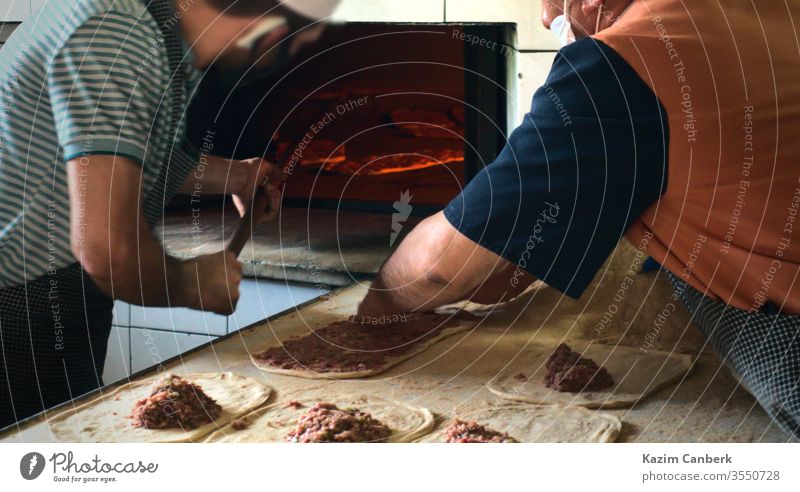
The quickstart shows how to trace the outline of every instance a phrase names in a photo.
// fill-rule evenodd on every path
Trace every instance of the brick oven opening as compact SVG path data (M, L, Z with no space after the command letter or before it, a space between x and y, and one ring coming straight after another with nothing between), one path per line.
M241 158L263 155L282 166L290 176L284 192L284 207L316 207L375 212L392 212L396 201L413 197L415 215L424 216L439 210L455 197L479 168L492 160L503 145L506 126L508 60L497 50L479 49L464 42L465 34L503 45L512 33L508 25L407 25L366 23L330 26L321 41L299 55L295 63L279 75L230 92L208 77L201 83L189 114L190 136L198 145L207 134L213 134L215 153Z

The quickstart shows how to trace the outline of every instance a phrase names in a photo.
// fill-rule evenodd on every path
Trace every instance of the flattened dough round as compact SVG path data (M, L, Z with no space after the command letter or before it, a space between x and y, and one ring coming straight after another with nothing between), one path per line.
M615 385L604 390L575 393L554 391L543 384L546 372L545 362L556 346L538 347L521 355L511 366L489 382L489 390L502 398L542 405L572 405L590 408L622 408L631 406L655 392L673 384L689 372L692 366L690 355L657 351L643 351L638 348L569 342L572 349L606 368L614 378ZM519 378L519 374L526 375L526 380Z
M621 430L621 421L612 415L580 407L536 406L517 404L486 407L457 416L462 420L474 421L498 432L505 433L522 443L590 443L615 441ZM442 424L441 428L419 440L418 442L444 442L445 431L451 421L447 421Z
M384 365L378 368L359 371L341 372L318 372L306 369L282 369L263 363L253 355L271 348L272 346L263 347L251 355L251 361L261 370L270 373L310 379L349 379L364 378L380 374L421 353L433 345L444 339L466 331L472 328L474 323L464 320L460 320L458 325L443 329L438 335L418 344L411 351L396 357L389 357Z
M263 404L269 399L272 389L252 379L232 373L196 373L181 376L199 385L207 395L216 401L222 408L222 413L216 421L194 429L149 429L131 426L131 419L126 418L130 413L136 401L148 395L155 378L129 383L101 397L74 408L67 409L48 421L55 439L65 442L192 442Z
M435 424L432 413L426 408L416 407L399 402L386 400L371 396L340 395L322 399L318 398L301 397L296 400L302 404L301 408L288 407L288 400L255 410L244 417L250 426L241 430L236 430L230 424L211 434L206 438L205 442L289 442L284 438L297 424L300 417L315 404L322 402L333 403L341 409L353 407L368 413L389 427L391 432L388 442L411 442L430 432Z

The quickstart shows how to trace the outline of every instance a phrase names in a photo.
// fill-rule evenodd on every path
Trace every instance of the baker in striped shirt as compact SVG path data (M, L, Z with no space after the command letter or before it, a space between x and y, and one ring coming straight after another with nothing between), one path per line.
M0 383L0 428L99 387L111 323L113 298L148 306L180 306L228 314L236 306L242 265L227 251L182 262L167 255L152 230L166 203L177 193L231 194L242 212L259 186L270 196L268 216L277 213L280 170L260 158L236 162L202 154L185 139L185 112L196 84L207 68L237 84L276 69L304 44L316 39L338 1L286 0L62 0L50 1L12 34L0 53ZM203 159L204 173L193 172Z

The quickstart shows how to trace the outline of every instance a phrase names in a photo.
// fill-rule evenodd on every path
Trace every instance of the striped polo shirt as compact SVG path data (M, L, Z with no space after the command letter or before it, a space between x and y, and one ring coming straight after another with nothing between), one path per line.
M0 288L22 284L76 262L70 246L70 211L66 162L74 158L89 166L88 155L101 154L125 156L144 167L140 186L144 216L151 226L160 218L164 207L198 161L198 152L186 141L184 118L188 99L200 74L184 61L186 51L180 37L180 11L169 0L61 0L49 2L14 32L0 52Z

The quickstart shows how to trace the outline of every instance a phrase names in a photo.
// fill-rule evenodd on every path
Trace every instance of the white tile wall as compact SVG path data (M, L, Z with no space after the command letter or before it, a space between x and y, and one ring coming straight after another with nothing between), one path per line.
M312 285L290 284L280 281L257 281L249 279L244 279L240 287L240 299L235 313L228 318L228 331L233 332L265 319L270 316L306 302L325 293Z
M516 125L520 124L525 114L530 111L532 99L536 90L543 85L546 80L550 70L555 54L554 52L541 52L537 53L519 53L517 59L518 83L518 115Z
M133 373L158 365L173 357L197 347L216 338L207 336L185 334L176 332L131 328L130 345L130 365Z
M113 311L112 325L121 326L128 326L130 323L130 305L124 302L120 301L115 301Z
M374 0L344 0L333 18L337 20L383 22L419 22L440 23L444 21L445 0L405 0L401 1L393 0L378 1Z
M30 14L36 12L45 4L49 1L60 1L58 0L0 0L0 22L20 22L28 18Z
M29 16L31 7L30 0L0 0L0 22L20 22Z
M158 308L135 306L130 306L130 326L145 328L150 328L219 336L227 334L227 317L208 312L204 312L182 308Z
M43 5L49 1L59 1L57 0L30 0L31 6L31 13L34 13L43 6Z
M104 384L110 384L130 376L130 329L122 327L112 327L109 339L103 375L103 380Z

